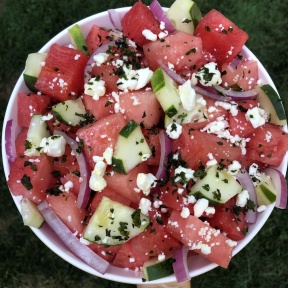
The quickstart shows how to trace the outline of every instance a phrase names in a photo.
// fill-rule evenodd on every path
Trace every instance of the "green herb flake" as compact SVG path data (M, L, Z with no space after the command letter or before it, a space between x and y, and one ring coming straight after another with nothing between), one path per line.
M25 173L21 179L21 184L28 190L29 190L33 189L33 186L31 182L31 178L27 175Z
M136 209L131 215L132 221L132 225L133 227L137 227L140 228L141 224L141 211L140 209Z

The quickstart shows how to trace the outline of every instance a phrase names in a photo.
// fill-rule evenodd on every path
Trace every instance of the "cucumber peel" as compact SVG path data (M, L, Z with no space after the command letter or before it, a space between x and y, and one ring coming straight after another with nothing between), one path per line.
M143 271L145 276L146 281L151 281L159 279L170 275L174 273L173 269L173 265L172 265L174 260L171 256L162 261L158 261L158 257L153 257L144 263L143 267Z
M288 123L287 122L285 111L281 100L277 93L271 85L267 84L261 86L257 86L256 89L259 93L256 100L259 102L260 106L261 107L268 113L270 117L270 123L282 126Z
M194 32L195 28L199 22L201 20L202 16L201 12L198 6L194 1L190 0L176 0L171 6L167 12L167 16L172 23L176 30L179 30L188 33L193 34Z
M68 29L68 32L70 36L71 42L77 49L83 52L88 56L90 55L88 51L87 44L80 27L78 24L76 24L74 25Z
M36 84L39 75L42 68L42 63L45 62L46 56L47 58L47 53L30 53L27 58L26 61L25 68L23 74L24 81L28 89L33 92L38 92L38 91L35 87L35 82Z
M154 94L155 92L156 97L165 113L170 118L177 114L178 111L180 106L180 97L179 97L175 83L160 66L159 68L157 68L153 75L151 79L151 84Z

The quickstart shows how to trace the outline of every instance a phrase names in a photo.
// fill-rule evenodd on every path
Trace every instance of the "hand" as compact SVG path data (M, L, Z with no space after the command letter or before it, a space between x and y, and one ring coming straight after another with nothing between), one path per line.
M180 283L174 282L163 284L150 284L152 285L146 284L145 285L143 284L137 285L137 288L191 288L191 282L189 281L185 281L187 282Z

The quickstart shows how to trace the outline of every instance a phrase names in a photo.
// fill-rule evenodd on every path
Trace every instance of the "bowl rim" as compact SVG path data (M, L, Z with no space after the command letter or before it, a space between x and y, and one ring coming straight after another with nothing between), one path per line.
M110 265L106 273L102 275L80 259L71 253L56 234L45 223L41 229L30 227L36 236L51 250L64 260L81 270L98 277L113 281L131 284L153 284L175 282L176 278L174 274L160 279L143 283L142 279L143 275L142 272L126 271L126 269L120 268ZM15 105L17 93L25 86L22 72L11 94L6 110L3 122L2 137L2 159L6 180L8 176L10 168L5 148L5 130L7 121L11 119L14 110L14 117L12 117L15 121L15 112L17 105ZM38 52L47 52L52 44L67 39L67 29L78 23L81 29L92 22L96 24L100 21L99 19L105 18L109 27L105 28L112 28L113 26L108 17L108 11L104 11L90 16L78 21L64 29L46 43ZM249 231L244 239L240 241L233 251L233 256L242 250L257 234L267 221L274 208L274 203L267 206L266 210L262 212L256 223L251 225ZM197 257L197 263L202 263L203 267L195 270L191 270L193 264L190 256L188 263L190 269L189 273L192 278L205 273L219 266L211 262L198 255L193 257L193 261ZM261 78L266 80L265 83L269 83L276 91L279 95L274 83L266 70L262 64L252 52L244 45L244 52L248 54L253 60L257 60ZM281 164L278 168L285 176L287 169L288 155L287 152ZM20 214L20 197L15 196L10 192L14 202ZM132 7L124 7L115 9L121 17ZM12 131L16 136L19 131L16 124L14 120ZM283 129L287 132L287 124ZM86 26L86 35L88 30ZM166 10L169 8L162 8ZM26 88L27 92L30 91ZM20 92L26 92L22 90Z

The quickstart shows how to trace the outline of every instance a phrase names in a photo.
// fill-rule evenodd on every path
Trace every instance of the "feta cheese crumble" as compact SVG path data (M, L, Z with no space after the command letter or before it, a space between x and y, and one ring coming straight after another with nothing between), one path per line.
M104 96L106 92L105 83L106 82L96 77L92 77L84 86L84 92L86 95L93 96L91 97L95 100L99 100L99 97Z
M136 179L137 186L139 189L143 191L144 195L149 195L150 193L150 189L156 187L157 183L157 179L153 174L149 173L147 174L143 173L139 173L137 176L137 181Z
M217 63L213 62L209 62L201 67L198 71L192 74L192 78L191 80L194 85L196 85L198 81L204 86L208 86L219 85L222 83L221 74L218 68Z
M182 132L182 126L180 124L173 122L169 124L166 129L166 134L172 139L178 139Z
M252 124L253 128L257 128L265 124L265 118L263 117L262 116L259 108L258 107L254 107L254 108L248 110L245 115L247 120Z
M64 155L65 151L66 142L63 136L57 135L53 135L47 138L45 136L41 141L39 146L42 148L42 152L47 154L48 156L57 157Z
M195 106L196 94L194 89L192 88L190 79L189 81L188 79L183 85L181 85L178 87L180 99L184 109L188 111L191 111Z

